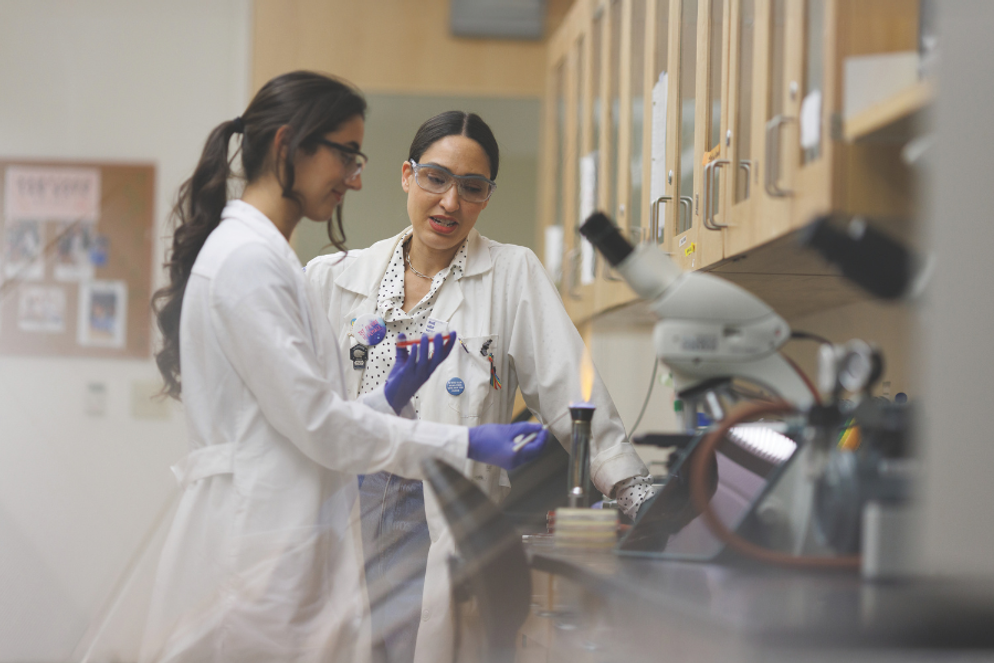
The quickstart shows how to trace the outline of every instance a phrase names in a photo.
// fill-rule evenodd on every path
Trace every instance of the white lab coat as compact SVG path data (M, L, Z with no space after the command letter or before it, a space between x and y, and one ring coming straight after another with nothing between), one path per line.
M525 247L496 243L471 230L465 269L461 277L445 279L430 318L436 320L434 331L455 330L470 352L457 346L417 394L422 420L460 424L505 423L511 421L515 391L519 386L527 406L550 423L566 410L569 403L582 400L580 366L585 345L564 309L559 293L534 253ZM380 284L392 255L404 232L364 250L318 257L307 264L306 276L317 287L343 352L356 342L350 335L351 321L361 314L375 311ZM433 663L452 660L453 608L446 560L454 551L453 540L432 490L425 489L425 509L431 541L426 574L422 614L414 663ZM598 489L608 495L618 481L648 472L627 440L623 425L601 380L596 376L591 399L599 407L592 426L591 476ZM458 467L496 503L506 496L510 486L506 472L496 467L465 459ZM459 661L471 660L479 643L470 636L478 632L472 607L462 610L463 623ZM489 385L490 365L479 349L488 340L503 387L499 392ZM556 420L550 431L562 442L569 444L571 424L568 416ZM348 393L355 397L361 380L361 370L346 370ZM449 394L445 383L458 376L466 387L458 397Z
M365 655L359 636L363 626L362 552L358 526L356 473L384 470L419 478L421 460L432 455L454 464L465 461L469 437L465 428L413 421L386 414L390 410L381 390L361 402L350 401L342 378L343 365L333 333L303 275L300 262L275 226L257 209L241 201L232 201L198 256L184 296L180 330L183 393L192 452L173 469L185 490L160 560L141 656L142 661L296 661L350 661Z

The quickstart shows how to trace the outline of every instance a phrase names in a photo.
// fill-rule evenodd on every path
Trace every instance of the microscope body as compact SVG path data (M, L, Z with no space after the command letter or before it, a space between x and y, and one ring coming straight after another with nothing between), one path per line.
M791 335L789 325L762 300L733 283L707 273L683 271L654 245L639 245L616 269L648 303L658 320L654 329L653 340L658 359L671 369L678 395L696 395L699 387L721 380L739 378L756 382L803 410L813 404L813 396L808 387L778 351Z

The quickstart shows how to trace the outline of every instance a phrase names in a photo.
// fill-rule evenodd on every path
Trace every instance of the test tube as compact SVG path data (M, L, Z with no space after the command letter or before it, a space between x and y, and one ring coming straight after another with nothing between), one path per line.
M587 489L590 473L590 453L591 421L596 408L591 402L572 403L569 407L572 420L572 438L568 482L568 494L569 506L573 508L584 508L589 506L589 494Z

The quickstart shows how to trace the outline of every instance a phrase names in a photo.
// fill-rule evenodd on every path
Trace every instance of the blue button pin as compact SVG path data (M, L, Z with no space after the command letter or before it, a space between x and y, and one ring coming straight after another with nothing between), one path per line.
M454 377L447 381L446 385L446 389L449 394L455 396L461 395L465 389L465 384L463 380L457 377Z

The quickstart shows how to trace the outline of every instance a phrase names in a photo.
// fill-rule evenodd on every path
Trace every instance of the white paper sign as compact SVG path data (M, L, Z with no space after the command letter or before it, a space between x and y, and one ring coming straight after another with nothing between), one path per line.
M802 102L800 116L800 140L802 149L809 149L816 148L820 142L821 118L821 108L822 102L820 90L815 90L807 95Z
M598 152L595 150L580 158L579 166L580 174L579 224L582 224L596 209ZM596 253L593 246L585 239L581 239L581 268L580 281L584 286L594 283L596 279Z
M668 87L668 76L666 72L661 72L659 78L652 91L651 162L650 200L655 201L665 194L667 177L666 160L667 109ZM664 235L665 208L659 207L660 214L657 241Z
M66 221L86 220L97 221L99 214L101 190L100 185L100 173L99 169L17 166L7 168L5 178L5 215L8 221L26 219Z

